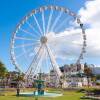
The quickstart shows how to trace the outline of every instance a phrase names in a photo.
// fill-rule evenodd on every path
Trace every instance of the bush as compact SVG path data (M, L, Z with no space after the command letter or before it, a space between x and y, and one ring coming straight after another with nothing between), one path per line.
M95 89L92 91L94 94L95 95L100 95L100 89Z
M96 85L100 85L100 83L97 82Z
M85 89L81 89L79 90L78 91L78 92L82 92L82 93L86 91Z

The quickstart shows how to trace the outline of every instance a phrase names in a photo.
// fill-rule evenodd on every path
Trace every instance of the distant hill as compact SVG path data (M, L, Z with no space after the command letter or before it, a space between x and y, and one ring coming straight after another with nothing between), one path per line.
M93 74L97 74L96 75L100 74L100 67L92 67Z

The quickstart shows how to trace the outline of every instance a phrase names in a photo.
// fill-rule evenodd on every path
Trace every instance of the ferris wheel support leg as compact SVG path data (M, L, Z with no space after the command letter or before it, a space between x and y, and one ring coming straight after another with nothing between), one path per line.
M56 72L58 79L59 77L59 80L62 75L61 71L60 70L58 65L57 64L52 52L48 46L46 44L46 48L51 61L52 65L52 67L53 67L55 72Z
M28 69L26 73L25 78L29 75L31 74L29 73L33 72L31 71L36 69L32 68L35 66L33 65L37 63L36 62L39 57L42 47L43 46L41 46L38 51L34 58L33 59L32 63L31 63L29 68Z

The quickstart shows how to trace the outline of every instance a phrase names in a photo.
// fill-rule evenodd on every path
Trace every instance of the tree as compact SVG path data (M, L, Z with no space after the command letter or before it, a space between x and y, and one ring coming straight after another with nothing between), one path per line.
M96 79L99 80L100 80L100 74L98 75L96 75Z
M24 82L24 74L21 74L19 72L16 80L17 84L17 96L19 96L20 90L20 86L21 82Z
M4 78L7 72L7 70L4 64L0 61L0 78Z
M2 62L1 60L0 62L0 84L1 86L5 86L5 79L7 71L6 67L5 66Z

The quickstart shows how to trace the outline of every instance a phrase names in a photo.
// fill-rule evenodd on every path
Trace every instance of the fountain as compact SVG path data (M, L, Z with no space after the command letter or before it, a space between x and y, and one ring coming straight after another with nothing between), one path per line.
M62 96L62 93L58 93L46 92L45 89L45 82L46 81L42 80L42 73L39 73L39 78L35 80L34 81L35 86L33 87L35 87L35 91L33 92L26 92L20 93L20 96L40 96L49 97L53 97Z

